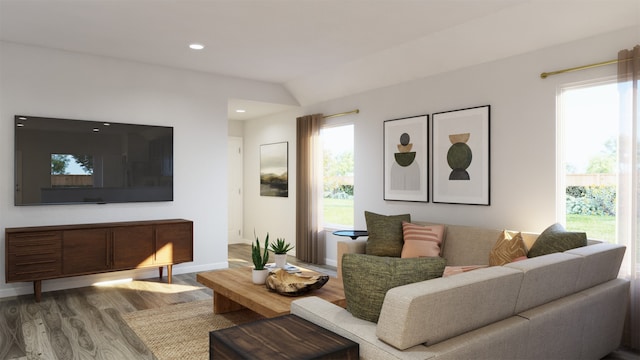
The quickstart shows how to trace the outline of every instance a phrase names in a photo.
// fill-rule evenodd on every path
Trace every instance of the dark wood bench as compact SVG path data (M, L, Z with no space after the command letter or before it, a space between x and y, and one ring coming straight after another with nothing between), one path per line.
M260 320L225 329L210 332L210 359L322 359L359 360L359 344L352 341L294 315L286 315L274 318Z

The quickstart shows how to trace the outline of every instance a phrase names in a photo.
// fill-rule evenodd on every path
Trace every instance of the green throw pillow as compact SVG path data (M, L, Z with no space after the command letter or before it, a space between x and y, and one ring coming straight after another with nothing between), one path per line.
M557 223L552 225L543 231L536 240L527 254L529 258L535 257L558 252L562 252L571 249L588 245L587 244L587 237L585 232L568 232L561 224Z
M405 258L382 257L360 254L348 253L343 256L342 263L342 270L344 289L347 306L347 310L355 317L377 323L385 296L389 289L403 285L422 281L442 276L446 263L446 259L439 257Z
M387 216L365 211L365 217L368 234L368 239L366 245L366 254L370 255L385 256L400 257L402 252L403 244L403 232L402 221L411 222L410 214L397 215Z

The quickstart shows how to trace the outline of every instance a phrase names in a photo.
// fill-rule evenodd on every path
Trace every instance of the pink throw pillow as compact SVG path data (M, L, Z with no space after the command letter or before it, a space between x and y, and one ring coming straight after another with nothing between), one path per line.
M401 258L432 257L440 256L442 240L444 232L444 225L431 225L423 226L403 221L403 237L404 243L401 254Z
M478 269L487 267L489 265L469 265L467 266L446 266L443 275L443 277L459 274L470 271Z

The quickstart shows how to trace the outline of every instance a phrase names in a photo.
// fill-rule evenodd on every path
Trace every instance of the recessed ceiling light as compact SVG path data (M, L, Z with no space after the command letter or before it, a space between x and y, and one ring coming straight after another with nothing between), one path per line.
M189 48L190 48L194 50L200 50L204 49L204 45L199 44L195 43L191 44L190 43Z
M239 113L244 113L247 111L243 109L237 109L236 112Z
M93 132L98 132L101 130L98 128L93 128Z

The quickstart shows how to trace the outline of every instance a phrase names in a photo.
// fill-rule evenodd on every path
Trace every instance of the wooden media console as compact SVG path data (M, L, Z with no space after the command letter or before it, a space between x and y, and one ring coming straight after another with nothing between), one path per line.
M193 261L193 222L188 219L161 220L48 226L5 228L5 267L6 283L33 281L35 300L40 302L42 280L141 268L158 267L161 279L163 266L167 266L167 279L171 284L172 268L174 264Z

